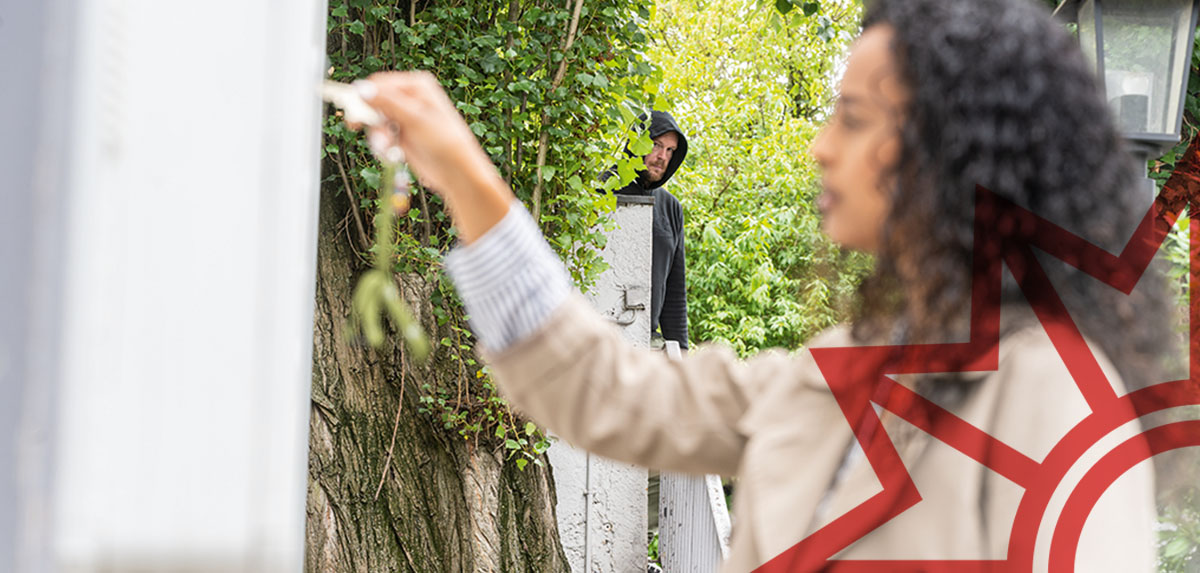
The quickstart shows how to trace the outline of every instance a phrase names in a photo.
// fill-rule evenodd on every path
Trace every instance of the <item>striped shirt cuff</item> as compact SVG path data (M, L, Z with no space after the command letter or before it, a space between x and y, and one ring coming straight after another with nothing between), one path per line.
M572 287L566 270L558 257L546 242L531 217L519 201L514 201L505 217L470 245L457 247L446 256L445 267L464 302L471 327L477 338L492 352L499 352L536 332L567 297Z

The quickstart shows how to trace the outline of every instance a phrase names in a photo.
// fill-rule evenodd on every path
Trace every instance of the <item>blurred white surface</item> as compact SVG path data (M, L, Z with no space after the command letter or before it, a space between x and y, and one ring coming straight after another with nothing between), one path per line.
M320 0L217 0L199 3L138 0L83 1L73 16L80 34L70 62L76 87L70 109L67 190L61 334L50 549L56 568L72 571L297 571L302 570L320 126L319 86L324 60L325 3Z

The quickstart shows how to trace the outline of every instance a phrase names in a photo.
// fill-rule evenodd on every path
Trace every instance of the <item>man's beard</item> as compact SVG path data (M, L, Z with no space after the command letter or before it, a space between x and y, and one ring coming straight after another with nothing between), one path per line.
M647 182L652 184L661 181L663 173L665 173L665 169L659 171L657 175L651 170L647 168L646 173L646 178Z

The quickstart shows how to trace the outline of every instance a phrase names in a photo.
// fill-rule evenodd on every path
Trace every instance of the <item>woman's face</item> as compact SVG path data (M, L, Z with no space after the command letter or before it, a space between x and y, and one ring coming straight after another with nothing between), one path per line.
M891 191L894 187L895 176L893 172L900 155L901 146L900 129L908 96L890 49L892 30L887 25L876 25L866 30L851 49L833 116L812 144L811 153L823 169L822 192L818 199L818 206L823 215L822 228L828 236L843 247L876 253L880 246L882 229L891 205Z

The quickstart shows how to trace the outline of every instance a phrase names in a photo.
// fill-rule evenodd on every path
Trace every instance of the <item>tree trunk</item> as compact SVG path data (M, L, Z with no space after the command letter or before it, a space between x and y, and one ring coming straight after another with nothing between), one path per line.
M326 189L321 198L315 317L306 536L306 570L312 572L545 572L568 571L556 528L553 482L548 467L531 464L521 472L504 460L503 453L463 440L429 415L418 413L422 383L434 384L441 374L435 366L413 367L395 339L376 352L354 341L345 327L351 293L361 266L348 245L342 222L349 207L346 196ZM430 288L418 277L405 277L401 287L414 311L428 326L431 312L427 299Z

